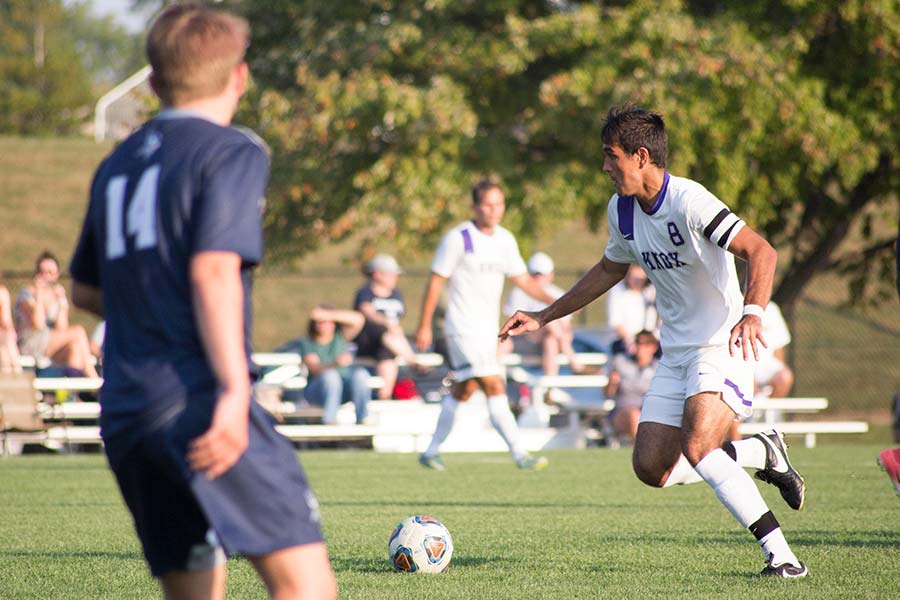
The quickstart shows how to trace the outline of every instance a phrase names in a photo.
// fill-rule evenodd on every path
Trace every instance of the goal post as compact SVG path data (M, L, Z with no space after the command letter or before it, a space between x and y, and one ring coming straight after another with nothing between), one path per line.
M151 72L151 67L147 65L116 86L100 98L95 105L94 126L94 135L96 143L102 142L106 139L108 132L108 127L107 112L110 106L119 100L148 79Z

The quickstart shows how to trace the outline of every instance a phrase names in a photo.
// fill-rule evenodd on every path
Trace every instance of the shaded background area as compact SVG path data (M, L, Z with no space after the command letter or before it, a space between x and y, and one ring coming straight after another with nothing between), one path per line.
M829 413L862 416L876 422L887 422L889 401L900 385L900 307L895 297L875 306L847 307L847 286L833 274L816 277L798 303L791 330L795 341L788 347L797 378L794 396L824 396L830 399ZM44 247L58 254L65 270L82 220L92 171L112 146L81 139L52 138L32 139L0 137L0 184L4 223L0 242L0 280L14 295L33 269L33 260ZM310 309L322 301L349 308L355 291L364 281L358 258L360 247L356 236L305 256L296 268L286 271L263 268L256 279L254 347L269 351L288 339L302 335ZM606 242L605 225L593 234L583 221L572 220L522 248L526 258L533 249L548 252L558 265L557 284L566 289L600 257ZM402 324L408 333L414 331L433 247L420 248L420 257L397 256L406 271L399 281L409 310ZM575 317L580 325L596 327L606 324L605 303L601 298ZM91 330L95 320L77 310L73 318ZM377 239L379 251L393 252L390 239ZM441 224L446 230L457 223L449 222Z

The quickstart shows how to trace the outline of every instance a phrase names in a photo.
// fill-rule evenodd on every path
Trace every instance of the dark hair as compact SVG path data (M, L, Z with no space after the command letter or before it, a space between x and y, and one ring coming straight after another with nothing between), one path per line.
M644 337L644 338L648 337L652 339L654 343L658 344L659 340L657 339L655 334L651 330L643 329L635 334L634 339L636 343L640 337Z
M307 335L310 339L314 338L316 331L316 323L318 322L310 318L307 325ZM323 303L317 305L317 308L321 308L331 310L335 308L332 304Z
M607 113L601 133L601 138L605 145L619 145L626 154L633 155L641 147L647 148L651 163L661 168L665 168L667 161L667 135L663 118L659 113L641 109L630 103L614 106Z
M491 178L486 177L478 181L472 188L471 193L473 206L481 203L488 191L492 189L502 190L500 184Z
M48 250L43 250L39 255L36 260L35 265L35 273L37 274L40 270L40 265L43 261L47 260L51 260L55 262L57 266L59 266L59 262L57 258L53 253Z

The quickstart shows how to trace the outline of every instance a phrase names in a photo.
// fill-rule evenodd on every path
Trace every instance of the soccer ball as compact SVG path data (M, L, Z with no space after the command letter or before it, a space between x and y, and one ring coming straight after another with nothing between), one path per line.
M453 542L448 529L438 520L430 516L416 515L403 520L395 528L389 539L388 547L391 564L396 570L406 572L439 573L443 571L449 566L453 551Z

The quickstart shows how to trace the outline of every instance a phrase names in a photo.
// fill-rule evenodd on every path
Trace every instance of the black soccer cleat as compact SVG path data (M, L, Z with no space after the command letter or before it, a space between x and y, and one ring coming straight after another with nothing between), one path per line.
M788 506L795 510L799 510L803 507L805 499L805 482L801 475L793 468L788 458L785 445L781 434L774 429L754 435L753 437L760 440L766 448L766 458L765 469L759 470L755 473L756 478L777 487ZM776 466L786 470L776 470Z
M797 565L790 563L783 563L776 566L769 563L766 566L759 574L760 577L775 577L788 579L793 578L800 578L808 575L808 568L803 562L799 561Z

